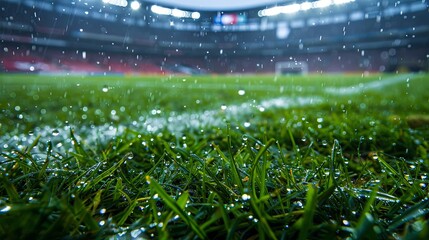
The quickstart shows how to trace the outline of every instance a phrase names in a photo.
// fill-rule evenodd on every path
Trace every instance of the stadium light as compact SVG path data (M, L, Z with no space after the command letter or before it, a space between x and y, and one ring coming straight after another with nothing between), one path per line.
M192 18L195 19L199 19L201 16L202 15L198 12L193 12L191 15Z
M313 9L313 4L310 2L304 2L300 4L302 12L303 11L310 10L312 7Z
M190 13L189 12L178 9L174 9L171 11L171 15L178 18L183 18L190 17Z
M321 0L313 2L313 7L316 8L324 8L329 6L332 5L332 0Z
M292 14L300 11L304 11L317 8L325 8L334 5L339 5L353 2L356 0L317 0L319 1L309 2L303 2L299 4L298 3L280 6L270 7L272 8L263 9L258 12L259 17L275 16L281 14L281 13L286 14Z
M288 14L295 13L301 10L301 4L290 4L292 5L287 5L283 7L282 6L282 11L280 12Z
M103 3L114 5L122 7L126 7L128 5L128 1L126 0L103 0Z
M130 6L132 10L136 10L140 9L141 5L140 2L136 1L132 1L130 4Z
M337 5L344 4L352 2L354 2L354 0L333 0L333 3Z
M171 9L163 7L156 5L152 5L151 7L151 11L156 14L165 15L171 15L172 11Z
M172 16L178 18L186 18L199 19L201 16L202 15L198 12L191 12L182 10L177 8L173 9L168 8L159 6L157 5L152 5L151 7L151 11L156 14L163 15L167 15Z
M264 9L259 11L258 14L260 17L265 16L273 16L277 15L281 13L281 8L279 7L271 7L273 8Z

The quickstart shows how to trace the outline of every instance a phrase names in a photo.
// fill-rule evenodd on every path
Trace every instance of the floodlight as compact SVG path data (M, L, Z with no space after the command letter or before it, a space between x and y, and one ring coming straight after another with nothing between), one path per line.
M154 13L162 15L170 15L172 12L172 10L168 8L163 7L156 5L152 5L151 7L151 11Z
M104 3L115 5L117 6L126 7L128 5L128 1L126 0L103 0L103 4Z
M139 3L141 2L136 1L132 1L130 4L130 6L132 10L136 10L140 9L141 4Z
M171 11L171 15L174 17L180 18L189 17L190 13L189 15L189 12L178 9L174 9Z
M313 8L313 4L310 2L304 2L300 4L301 8L301 10L305 11L308 10L312 9Z
M316 8L324 8L329 6L332 5L332 0L321 0L313 2L313 6Z
M199 19L201 16L202 15L198 12L192 12L191 17L194 19Z
M354 0L333 0L333 3L337 5L343 4L347 3L354 2Z
M288 5L281 7L281 12L283 13L287 13L285 14L290 13L288 14L292 13L295 13L301 10L301 5L299 4L290 4L292 5Z
M280 14L281 10L281 7L271 7L273 8L264 9L258 12L258 15L261 16L274 16Z

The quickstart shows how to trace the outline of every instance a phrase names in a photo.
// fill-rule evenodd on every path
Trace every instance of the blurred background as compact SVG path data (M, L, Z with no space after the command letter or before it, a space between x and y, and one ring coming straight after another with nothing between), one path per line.
M0 72L31 72L43 74L193 74L275 74L409 72L428 71L429 47L429 13L427 0L320 0L316 1L284 0L220 1L182 1L162 0L158 1L124 0L1 0L0 5Z

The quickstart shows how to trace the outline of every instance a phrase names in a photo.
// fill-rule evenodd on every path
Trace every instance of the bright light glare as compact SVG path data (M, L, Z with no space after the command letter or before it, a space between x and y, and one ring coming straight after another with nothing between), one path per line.
M309 2L304 2L300 4L301 6L301 10L305 11L310 9L313 8L313 4Z
M171 9L155 5L154 4L151 8L151 11L154 13L162 15L171 15L172 11Z
M324 8L330 6L332 4L332 0L321 0L313 2L313 6L316 8Z
M132 10L136 10L140 9L141 4L139 3L141 2L136 1L132 1L130 5L130 6Z
M299 4L293 4L289 5L282 7L282 11L280 12L285 13L295 13L299 11L300 11L301 7L301 5Z
M281 8L279 7L274 7L266 9L265 9L258 12L258 15L261 16L273 16L277 15L281 13Z
M353 0L333 0L333 3L338 5L348 3L355 1Z
M168 15L179 18L188 18L199 19L201 15L200 14L199 12L191 12L178 9L172 9L156 5L152 5L151 7L151 11L156 14L163 15Z
M195 19L199 19L201 15L199 12L193 12L191 15L192 18Z
M118 6L125 7L128 5L128 1L126 0L103 0L103 3L110 4Z
M179 18L190 17L190 14L188 12L178 9L173 9L171 13L172 16Z
M258 14L261 17L278 15L282 13L287 14L292 14L301 11L305 11L316 8L325 8L333 5L337 5L354 2L356 0L317 0L319 1L309 2L303 2L299 4L298 3L281 6L278 6L265 9L259 11Z

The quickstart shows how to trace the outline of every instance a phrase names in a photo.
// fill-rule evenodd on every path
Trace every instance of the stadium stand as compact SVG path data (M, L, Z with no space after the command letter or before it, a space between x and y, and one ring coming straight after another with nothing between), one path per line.
M214 73L219 74L274 73L276 62L293 61L307 61L309 72L329 72L428 71L429 14L426 0L382 1L358 0L352 1L345 6L333 6L320 9L310 9L296 13L273 14L269 16L264 14L281 6L277 5L226 12L205 11L195 12L191 9L180 10L183 16L162 15L155 7L172 10L174 6L160 6L144 1L140 10L134 11L126 7L105 4L101 1L59 1L6 0L1 3L0 15L1 69L5 72L66 72L100 74L112 73L135 74L164 74L168 73L187 74L201 74ZM282 3L304 4L304 1L282 1Z

